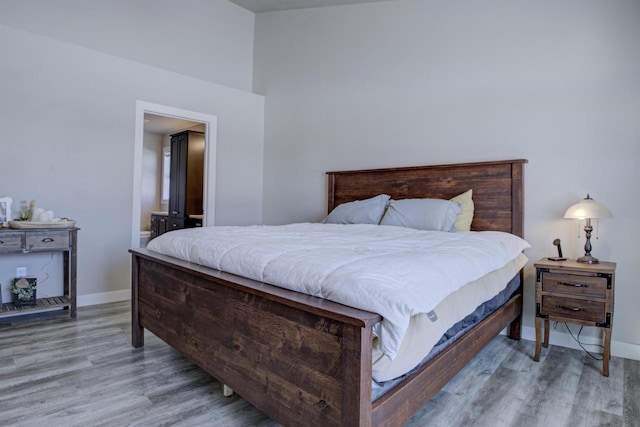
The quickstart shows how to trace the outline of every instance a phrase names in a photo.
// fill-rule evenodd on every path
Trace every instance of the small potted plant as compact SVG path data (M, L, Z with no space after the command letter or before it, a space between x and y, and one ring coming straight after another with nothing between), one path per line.
M36 305L36 278L30 278L22 277L14 279L13 285L11 287L11 291L13 295L14 304L16 307L31 306Z
M26 200L22 200L21 202L21 206L19 212L19 217L21 221L28 221L32 219L33 210L34 210L36 202L35 200L31 200L30 205L29 203L28 205Z

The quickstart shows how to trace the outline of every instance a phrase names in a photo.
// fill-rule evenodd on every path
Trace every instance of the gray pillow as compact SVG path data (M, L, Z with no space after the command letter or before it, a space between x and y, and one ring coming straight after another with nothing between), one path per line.
M443 231L449 232L453 230L457 216L461 209L460 204L446 200L436 199L406 199L404 200L391 200L382 220L380 225L392 225L418 229L422 230Z
M328 216L323 219L322 223L347 224L379 224L389 200L391 196L384 194L367 199L344 203L334 208Z

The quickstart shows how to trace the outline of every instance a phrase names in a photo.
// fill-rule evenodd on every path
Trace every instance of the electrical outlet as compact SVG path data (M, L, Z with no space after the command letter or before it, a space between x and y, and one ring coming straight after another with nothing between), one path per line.
M19 277L26 277L27 273L27 268L25 267L20 267L16 268L16 276Z

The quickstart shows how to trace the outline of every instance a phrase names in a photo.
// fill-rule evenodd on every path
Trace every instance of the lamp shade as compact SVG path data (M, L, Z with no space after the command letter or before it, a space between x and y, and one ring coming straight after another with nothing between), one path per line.
M593 218L611 218L613 213L605 206L598 203L587 194L587 197L581 201L569 207L565 213L564 218L576 218L580 219Z

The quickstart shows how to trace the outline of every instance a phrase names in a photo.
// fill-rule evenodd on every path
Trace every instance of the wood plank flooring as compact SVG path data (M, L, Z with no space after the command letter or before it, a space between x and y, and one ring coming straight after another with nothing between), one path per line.
M150 333L145 333L145 348L135 349L130 346L130 313L128 302L80 308L76 320L58 314L0 319L0 426L212 426L221 427L278 425L238 396L223 397L220 384ZM514 342L500 335L409 421L408 426L472 426L476 427L519 426L640 426L640 362L613 357L610 366L610 378L600 376L601 364L580 351L553 346L544 350L539 364L533 361L534 343L528 341Z

